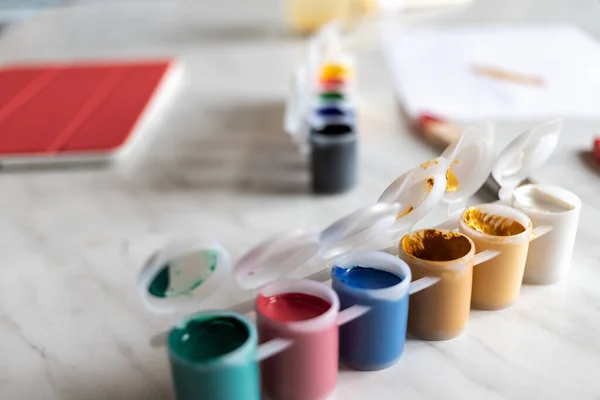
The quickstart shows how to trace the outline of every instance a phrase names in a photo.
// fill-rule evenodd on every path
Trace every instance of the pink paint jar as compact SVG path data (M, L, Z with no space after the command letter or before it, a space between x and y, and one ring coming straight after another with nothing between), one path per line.
M294 342L288 349L262 362L261 367L261 377L262 389L266 395L275 400L317 400L329 398L335 389L338 370L338 324L339 300L337 294L325 284L306 280L281 280L265 287L260 290L256 301L257 325L260 343L276 338L290 339Z
M257 296L254 306L257 314L256 323L260 344L277 338L291 341L291 345L281 352L261 362L261 387L264 395L270 400L321 400L331 396L335 388L338 371L338 320L340 304L337 294L326 284L309 280L299 280L285 279L284 276L305 263L320 252L322 232L319 228L309 229L297 229L279 234L264 241L243 255L235 267L237 281L241 288L254 290Z

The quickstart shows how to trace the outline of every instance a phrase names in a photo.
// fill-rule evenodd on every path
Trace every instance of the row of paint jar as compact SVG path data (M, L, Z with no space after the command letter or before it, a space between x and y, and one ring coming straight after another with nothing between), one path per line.
M379 370L395 364L402 355L407 330L418 338L429 340L445 340L457 336L465 329L471 308L496 309L508 307L518 296L532 226L518 211L502 205L483 205L468 209L460 221L460 232L426 229L406 234L399 242L399 257L376 251L350 252L338 259L331 270L332 287L310 280L280 280L261 289L255 302L257 332L250 322L240 314L220 311L195 315L173 329L169 337L169 346L177 397L181 400L196 398L200 392L207 399L260 399L261 388L272 399L326 399L335 389L339 361L350 367L361 370ZM513 230L514 236L501 236L480 232L472 227L482 223L481 218L487 212L520 225L499 225L501 229ZM278 338L293 342L279 354L257 355L258 343L267 343ZM369 308L367 312L349 322L340 319L340 312L358 304ZM439 279L435 284L420 291L412 285L412 281L431 277ZM495 240L492 245L498 252L475 252L478 243L488 243Z
M400 357L404 348L411 276L409 268L402 260L389 254L372 251L351 253L341 258L332 271L332 287L320 282L308 280L280 280L261 289L255 302L256 330L242 314L224 311L205 312L194 315L173 328L169 336L169 349L177 398L183 400L201 398L210 400L259 399L261 391L269 398L294 400L325 399L332 395L336 385L339 361L351 367L363 370L382 369L394 364ZM261 347L280 339L290 341L290 345L277 354L261 354ZM347 323L342 310L348 309L357 304L369 307L368 311ZM376 265L377 267L362 267L357 265Z
M466 171L478 171L465 157L465 152L487 158L485 151L474 152L467 139L483 135L466 132L447 158L441 158L409 171L389 186L378 203L343 218L321 232L296 232L259 246L248 253L236 267L239 283L255 280L260 293L253 305L257 312L258 337L252 326L239 314L223 313L202 314L192 317L173 329L169 341L176 391L179 399L196 398L200 392L205 399L256 399L260 394L258 366L261 359L262 390L274 399L318 399L328 397L335 388L338 359L351 367L368 370L384 368L395 363L403 352L406 330L423 339L442 340L454 337L464 331L471 308L498 309L510 306L518 295L525 268L540 271L545 252L528 252L533 233L537 230L538 238L548 238L556 244L553 255L569 263L580 204L578 197L553 187L525 186L513 192L513 204L535 215L535 202L552 198L557 208L557 198L571 208L538 212L551 229L534 228L527 214L505 205L495 204L467 208L456 220L459 232L429 229L404 234L397 246L399 258L382 252L349 251L394 226L399 232L407 231L435 205L440 197L477 190L479 185L468 185ZM331 276L332 286L306 280L292 281L274 281L277 272L281 275L312 257L316 252L325 260L334 258L333 267L308 278L323 281ZM210 279L226 270L214 267L227 264L222 251L210 267L211 275L202 276L199 292L206 294L218 287L218 279ZM459 190L448 190L450 167L460 158L469 169L454 168L454 183ZM199 342L209 352L196 358L188 356ZM531 137L543 140L546 135L532 135L521 144L531 149ZM347 315L357 304L363 307L363 314ZM182 279L176 270L171 276L172 280ZM160 266L166 260L154 259L153 264ZM155 267L150 277L162 276ZM258 278L262 271L269 279Z
M351 53L347 51L341 28L338 24L332 24L321 31L308 42L306 57L294 72L293 85L285 107L284 130L290 135L302 153L309 155L312 192L320 194L329 194L342 193L352 189L356 185L357 177L358 142L357 127L357 109L355 103L355 81L353 77L354 59Z
M173 330L168 341L178 399L196 398L199 392L207 399L260 399L261 388L272 399L327 399L335 389L339 361L350 367L361 370L378 370L395 364L402 355L407 331L424 340L445 340L457 336L465 329L471 308L497 309L509 306L518 296L531 229L525 216L510 207L482 205L467 210L459 228L462 233L427 229L406 234L399 243L399 258L383 252L371 251L351 252L336 261L331 272L332 288L322 283L306 280L282 280L267 286L259 292L255 305L258 335L249 321L239 314L219 312L198 314ZM499 236L477 231L473 226L473 212L489 212L509 218L523 228L511 226L517 233L510 236ZM277 338L292 340L293 344L282 352L262 360L259 371L258 343L264 343ZM340 321L338 312L358 304L370 308L365 314L347 323ZM411 280L424 277L436 277L440 280L434 285L414 294L409 303ZM492 253L480 257L474 252L477 246L471 238L480 243L496 242L491 245L501 252L494 258L486 260ZM201 356L213 361L216 365L202 364L201 359L185 357L193 351L186 348L199 346L207 352ZM195 335L199 335L198 340L189 340ZM225 354L227 359L218 359Z

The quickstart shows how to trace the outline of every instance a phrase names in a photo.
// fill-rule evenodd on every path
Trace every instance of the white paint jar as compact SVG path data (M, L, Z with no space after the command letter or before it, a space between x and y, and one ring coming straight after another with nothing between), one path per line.
M570 268L581 207L581 201L577 195L563 188L553 185L531 184L516 188L512 198L512 206L526 214L531 220L534 226L548 226L553 229L530 243L523 280L524 283L544 285L558 282L565 276Z

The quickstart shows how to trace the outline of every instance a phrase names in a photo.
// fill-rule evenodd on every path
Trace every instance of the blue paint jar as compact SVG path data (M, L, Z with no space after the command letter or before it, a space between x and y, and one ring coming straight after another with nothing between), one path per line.
M406 335L411 274L408 265L398 258L386 253L375 251L359 251L349 253L336 261L332 270L332 287L339 296L341 310L357 305L362 305L372 307L366 314L344 325L339 327L339 351L340 361L347 366L361 370L377 370L386 368L396 363L403 353Z

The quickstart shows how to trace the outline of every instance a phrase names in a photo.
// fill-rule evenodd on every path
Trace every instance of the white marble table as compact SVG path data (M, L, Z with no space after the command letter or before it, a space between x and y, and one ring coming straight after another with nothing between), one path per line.
M185 67L184 87L165 115L152 128L155 140L140 159L111 168L4 172L0 173L0 400L57 399L164 399L173 397L166 351L150 346L151 337L168 326L173 317L155 316L145 309L136 292L136 277L142 261L167 238L215 230L235 258L261 239L279 231L300 226L324 226L344 214L375 200L388 183L406 169L435 155L434 150L410 136L397 110L380 51L367 38L358 51L361 106L360 186L346 195L319 198L309 194L306 163L280 129L290 70L298 57L301 41L283 33L277 1L226 0L203 2L136 1L95 1L39 15L7 30L0 38L0 64L29 60L175 55ZM600 399L600 246L600 174L585 154L600 123L568 120L560 146L547 167L534 177L542 181L560 183L581 196L584 204L571 274L562 284L546 287L524 286L519 301L507 311L473 312L465 334L447 342L408 341L403 358L395 367L374 373L341 370L336 398L346 400L379 399ZM535 9L536 19L573 20L598 35L599 2L585 1L578 4L550 0L534 3L521 1L476 3L461 19L468 21L524 21ZM230 282L206 307L226 306L249 297ZM501 124L498 128L503 144L528 124ZM293 274L300 277L321 266L315 259ZM441 208L430 220L443 215Z

